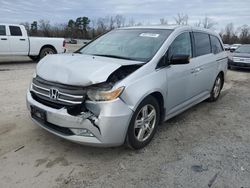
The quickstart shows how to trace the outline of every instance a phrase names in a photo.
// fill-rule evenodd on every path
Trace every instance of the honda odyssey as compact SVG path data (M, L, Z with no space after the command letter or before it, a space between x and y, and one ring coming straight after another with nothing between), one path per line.
M187 26L146 26L140 27L122 28L113 30L96 39L74 53L70 54L48 55L39 62L30 87L27 93L27 105L33 121L39 126L56 135L74 142L94 146L118 146L125 143L132 148L139 149L147 145L152 139L160 123L169 119L197 104L205 100L216 101L220 94L224 81L227 68L227 54L223 48L223 44L219 35L209 30Z

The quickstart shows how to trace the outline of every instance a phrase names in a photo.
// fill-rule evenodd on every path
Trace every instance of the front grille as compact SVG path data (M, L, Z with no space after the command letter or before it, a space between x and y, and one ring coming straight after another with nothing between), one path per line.
M83 88L78 86L70 86L47 81L37 76L37 77L33 79L31 87L31 92L34 99L43 104L47 106L49 106L55 108L70 107L81 104L84 102L86 95L86 89ZM51 94L51 90L57 91L56 92L56 97L53 98Z

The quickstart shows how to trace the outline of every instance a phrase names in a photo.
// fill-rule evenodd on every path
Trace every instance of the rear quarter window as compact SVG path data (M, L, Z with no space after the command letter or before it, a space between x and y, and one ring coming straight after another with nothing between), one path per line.
M0 25L0 36L5 36L6 34L6 27L4 25Z
M22 33L20 27L16 26L9 26L11 36L22 36Z
M217 37L210 35L212 50L212 52L215 54L217 54L223 51L224 51L222 45L220 41Z
M205 55L211 53L211 49L209 35L205 33L202 33L194 32L195 49L195 55L196 57L199 56Z

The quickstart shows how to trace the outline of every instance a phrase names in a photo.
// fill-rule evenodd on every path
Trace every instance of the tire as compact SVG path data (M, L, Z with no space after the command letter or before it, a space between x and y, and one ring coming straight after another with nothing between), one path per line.
M39 60L39 56L29 56L30 59L34 61L38 61Z
M127 132L126 143L130 148L135 149L140 149L146 146L152 139L156 131L157 127L159 123L160 115L160 110L159 105L157 101L154 97L150 96L148 96L143 100L137 108L132 117L130 122L129 127ZM138 124L135 123L138 122Z
M42 51L41 49L39 56L39 59L41 59L47 55L50 54L56 54L56 52L53 48L47 47L43 48L42 47Z
M213 102L217 101L219 97L224 84L224 80L222 74L219 74L216 78L215 82L214 83L213 88L211 92L210 96L208 100L209 102Z

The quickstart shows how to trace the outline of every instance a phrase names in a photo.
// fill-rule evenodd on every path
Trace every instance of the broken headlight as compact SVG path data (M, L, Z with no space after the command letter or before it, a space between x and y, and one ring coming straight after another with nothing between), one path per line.
M91 89L90 88L87 92L87 95L90 100L95 101L108 101L113 100L119 97L123 91L124 89L124 87L119 87L121 88L118 88L114 90L110 90L94 89L95 88Z

